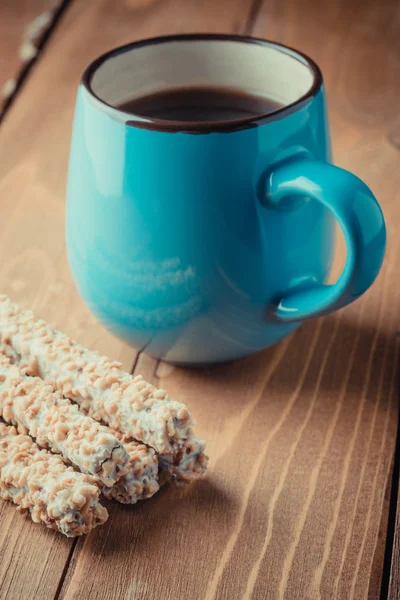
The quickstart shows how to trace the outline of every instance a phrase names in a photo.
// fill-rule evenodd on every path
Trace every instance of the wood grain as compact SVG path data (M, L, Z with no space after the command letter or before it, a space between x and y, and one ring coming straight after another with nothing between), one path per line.
M388 595L388 600L398 600L400 596L400 500L398 496L397 505L397 511L395 525L394 538L392 550L391 570L390 575Z
M297 3L291 0L280 2L263 2L259 12L254 34L294 46L316 59L322 70L326 84L335 160L337 164L351 170L365 180L375 192L383 207L388 225L388 255L386 261L386 269L397 263L399 251L395 244L400 211L395 204L398 193L394 186L392 170L400 155L393 152L387 140L396 146L395 142L398 120L398 109L396 98L400 92L400 47L397 37L400 21L398 3L394 0L388 0L381 11L374 1L362 2L356 0L345 2L339 1L326 5L314 1ZM369 598L375 598L380 585L383 563L385 536L378 535L375 544L374 562L369 573L365 572L365 583L369 579ZM342 598L348 593L365 597L367 593L362 585L358 591L360 575L357 582L354 577L349 593L344 582ZM385 311L396 301L396 286L393 286L385 303ZM345 549L349 554L352 545L357 549L358 539L354 538L352 543L348 532ZM343 245L336 260L336 275L343 260ZM389 350L385 362L396 364L394 355ZM342 563L347 562L350 573L352 561L343 553ZM397 394L393 400L395 415L390 418L397 419ZM395 335L399 325L396 319L391 335ZM359 557L355 565L360 571L363 559ZM391 276L389 286L396 280L396 269ZM387 161L390 155L392 167ZM384 495L384 486L379 492ZM400 589L400 580L395 588ZM323 576L319 567L318 575ZM372 507L366 515L371 515Z
M1 500L0 507L0 597L6 599L10 598L24 600L42 598L48 600L53 598L70 549L70 540L58 535L54 536L53 532L32 523L30 519L16 512L15 508Z
M30 41L32 36L27 36L27 29L40 15L43 18L49 17L49 22L46 28L51 25L51 14L47 15L48 12L53 10L57 5L57 0L2 0L0 7L0 114L5 103L8 98L8 94L16 84L20 75L28 61L26 42ZM45 28L42 33L35 36L34 43L38 42L40 37L44 33Z
M398 85L395 41L396 3L389 0L379 7L369 2L336 0L328 5L314 0L267 0L260 4L233 0L228 4L211 0L123 0L74 1L43 58L0 129L1 164L0 288L80 341L122 361L190 405L198 421L198 431L208 442L210 473L204 480L184 489L164 489L154 498L135 507L110 505L110 522L71 548L71 543L28 523L6 505L1 503L0 552L0 596L12 600L53 597L60 584L60 599L220 600L246 598L265 600L364 599L378 590L382 559L380 531L395 441L398 414L396 377L398 364L399 244L397 225L400 215L397 198L400 181L398 150L387 140L397 115L393 87ZM74 290L66 263L63 238L65 177L76 86L85 64L104 50L132 39L176 31L244 31L246 23L255 21L254 34L287 43L309 53L321 64L328 87L336 162L363 178L377 194L387 217L389 244L385 268L373 288L355 304L327 318L309 322L281 344L232 365L190 371L174 368L137 354L106 333L88 314ZM25 567L29 563L36 577L32 595L31 577ZM30 106L36 106L35 120L31 118ZM23 143L16 140L23 130Z

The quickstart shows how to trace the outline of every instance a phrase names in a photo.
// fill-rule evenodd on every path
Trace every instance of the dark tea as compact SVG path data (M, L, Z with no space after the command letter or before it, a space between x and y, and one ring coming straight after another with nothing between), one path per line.
M148 95L131 99L119 105L119 109L131 114L146 118L189 123L229 121L262 115L273 112L281 108L281 104L272 99L235 90L210 87L186 87L182 88L165 90Z

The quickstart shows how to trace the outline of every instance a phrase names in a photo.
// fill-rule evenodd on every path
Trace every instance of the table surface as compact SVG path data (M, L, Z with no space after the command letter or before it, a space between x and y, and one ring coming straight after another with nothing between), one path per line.
M7 503L0 503L0 597L9 600L56 599L184 600L243 599L334 599L399 598L400 581L399 544L396 510L399 465L396 449L398 414L399 269L398 200L400 185L400 60L398 0L332 0L328 3L312 0L71 0L0 125L0 289L85 345L121 361L126 369L140 373L189 405L197 419L199 435L206 439L211 465L206 479L183 489L167 488L150 500L133 507L110 505L110 520L85 538L72 541L32 523ZM282 42L313 56L322 68L327 88L335 161L364 179L381 201L387 219L388 249L384 267L374 287L356 303L328 317L307 322L295 334L274 347L231 365L193 371L174 368L138 353L109 335L87 311L75 291L66 261L64 243L64 201L68 154L76 90L80 75L89 61L109 48L136 39L162 34L194 31L241 32ZM10 14L0 7L2 28ZM343 251L339 250L337 269L343 260Z
M47 32L51 27L61 11L65 0L1 0L0 7L0 119L10 103L10 99L14 96L14 91L21 85L40 49L42 43L45 39Z

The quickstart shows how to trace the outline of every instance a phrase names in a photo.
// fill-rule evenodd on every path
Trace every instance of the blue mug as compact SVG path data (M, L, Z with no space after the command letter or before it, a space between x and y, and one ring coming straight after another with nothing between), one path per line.
M304 55L279 44L241 36L200 34L157 38L133 43L112 51L95 60L85 72L78 93L69 169L67 211L67 250L77 288L90 309L109 330L133 346L177 365L200 365L232 360L265 348L292 332L304 319L327 314L355 300L369 288L380 270L385 250L385 227L382 212L370 189L357 177L331 164L331 152L322 76L316 64ZM224 87L277 100L281 106L271 113L207 123L184 123L129 114L117 108L127 100L170 89L191 86ZM343 231L347 252L344 270L334 285L324 283L330 271L334 252L335 219Z

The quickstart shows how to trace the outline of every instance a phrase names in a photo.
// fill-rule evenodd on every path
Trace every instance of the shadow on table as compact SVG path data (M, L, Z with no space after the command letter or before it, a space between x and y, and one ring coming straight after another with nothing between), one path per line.
M104 558L111 554L128 552L133 557L137 552L143 555L148 547L153 552L157 539L164 540L172 552L172 546L179 541L179 529L183 536L191 521L199 522L200 531L212 524L217 514L219 519L224 514L234 512L236 508L234 500L219 486L209 477L195 483L181 487L177 487L171 484L163 486L159 492L152 498L132 506L119 504L113 501L101 500L109 512L109 518L105 525L95 530L87 540L93 553L100 553Z
M261 381L266 373L265 390L280 391L291 394L302 377L301 391L306 393L314 391L319 371L323 370L319 383L320 391L339 392L343 385L343 381L347 373L350 389L360 385L369 366L368 388L378 386L382 368L389 371L393 368L394 353L400 333L395 328L391 331L386 322L379 328L372 323L360 325L355 318L339 318L337 314L318 320L312 320L305 323L287 339L274 346L245 358L234 362L200 369L179 369L165 365L161 365L162 386L168 388L170 381L174 389L175 380L195 389L199 386L206 387L220 403L226 402L226 414L233 410L236 402L241 403L251 387L257 380ZM228 389L234 390L233 394L225 394Z

